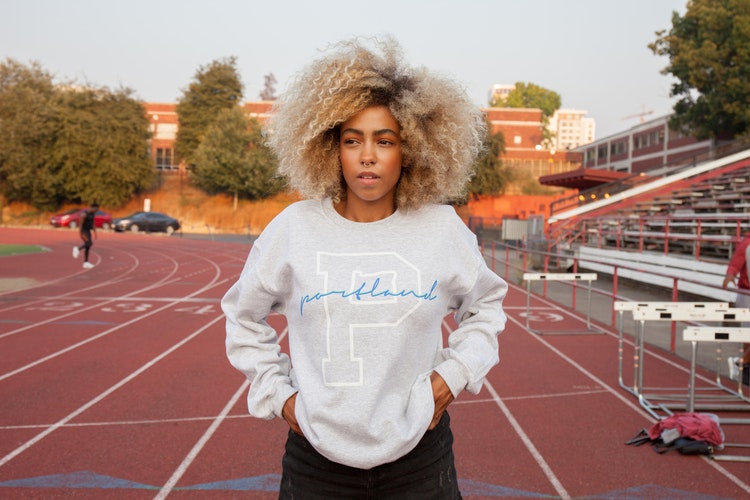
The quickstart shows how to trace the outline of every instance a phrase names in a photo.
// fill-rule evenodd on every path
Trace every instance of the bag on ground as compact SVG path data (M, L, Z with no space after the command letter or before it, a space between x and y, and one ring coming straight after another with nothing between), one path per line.
M711 455L714 451L723 449L723 445L725 436L719 424L719 418L714 414L690 412L675 414L660 420L648 429L643 429L625 444L638 446L647 442L653 445L655 451L661 454L675 450L684 455L706 454Z

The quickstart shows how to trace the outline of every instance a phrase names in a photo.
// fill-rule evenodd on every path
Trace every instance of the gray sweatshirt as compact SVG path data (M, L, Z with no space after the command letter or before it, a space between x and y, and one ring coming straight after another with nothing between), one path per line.
M330 199L294 203L274 219L255 242L240 277L223 298L222 307L226 315L226 345L229 361L251 381L247 404L251 415L268 419L281 415L284 402L297 391L296 417L306 438L321 454L335 462L364 469L396 460L413 449L426 431L435 412L430 377L434 370L445 380L455 397L464 389L477 394L489 369L498 362L497 336L507 321L501 307L508 285L486 266L474 236L450 206L431 205L407 211L399 210L386 219L370 223L355 223L337 214ZM265 320L273 310L287 318L290 356L281 351L276 331ZM458 328L450 334L447 347L443 345L442 321L453 310Z

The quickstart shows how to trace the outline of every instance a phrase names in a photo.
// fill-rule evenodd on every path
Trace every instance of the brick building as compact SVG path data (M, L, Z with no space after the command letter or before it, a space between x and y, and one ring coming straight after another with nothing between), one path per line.
M503 132L506 144L506 152L502 159L504 164L514 168L527 170L533 177L569 171L580 167L581 153L551 149L545 149L542 145L542 134L541 109L493 108L486 108L481 110L486 114L493 132ZM153 135L151 142L151 157L157 170L166 171L184 172L184 166L177 163L175 152L175 144L178 127L176 104L170 103L145 103L146 112L150 122ZM540 196L532 197L510 192L501 197L484 197L480 200L472 200L470 208L473 216L488 219L499 219L505 216L524 218L536 214L549 215L549 206L551 197ZM264 122L272 112L273 101L245 102L243 107L247 115Z
M155 168L160 171L181 170L185 166L178 165L175 154L175 143L179 124L176 109L176 104L170 103L145 103L144 106L151 125L152 138L150 148L150 153ZM243 107L248 117L254 117L261 121L265 120L270 114L273 102L267 101L259 102L245 102Z
M541 111L537 109L487 108L483 110L491 124L493 132L501 131L504 135L506 143L506 153L503 159L511 167L527 169L536 176L570 170L579 166L581 154L542 148L542 134ZM175 157L174 150L178 126L178 120L175 103L145 103L146 112L150 122L153 135L151 143L151 154L156 170L180 170ZM249 117L254 117L264 122L270 114L273 105L273 101L244 102L243 107Z
M493 132L502 132L505 139L506 154L502 158L505 164L511 167L530 172L532 176L536 178L546 175L558 174L579 168L583 155L579 152L544 147L543 142L543 134L542 113L540 109L504 108L487 108L482 110L487 116Z
M601 185L640 174L659 175L669 169L704 159L719 147L717 140L699 140L694 137L669 128L668 123L670 116L666 115L655 119L638 124L628 129L594 141L573 150L583 156L580 168L566 172L542 176L539 178L540 184L575 189L582 191L596 188Z
M636 174L650 171L689 160L697 156L707 154L714 144L711 140L700 140L669 128L668 123L669 115L639 124L621 132L609 136L575 149L584 155L582 167L589 169L597 169Z

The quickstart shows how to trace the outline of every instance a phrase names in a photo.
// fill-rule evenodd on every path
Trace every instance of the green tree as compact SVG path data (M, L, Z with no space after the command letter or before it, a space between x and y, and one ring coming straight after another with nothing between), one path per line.
M0 65L0 190L8 201L25 201L40 209L52 209L57 207L61 199L60 180L52 159L59 122L55 88L51 75L36 62L27 67L12 59L8 59Z
M511 108L524 108L529 109L533 108L540 109L542 113L543 139L543 143L548 146L552 142L553 135L548 128L549 120L561 106L561 97L558 93L535 84L529 83L517 82L514 89L509 93L504 100L490 102L491 106L503 106Z
M59 92L61 124L55 146L55 161L62 184L63 193L66 200L87 203L95 201L104 206L119 206L126 202L134 193L141 192L152 186L156 175L148 155L149 123L142 103L132 97L132 91L128 89L114 90L92 88L72 88Z
M10 59L0 65L0 188L4 197L10 201L24 201L41 210L51 210L66 202L88 203L94 201L104 205L119 206L135 193L151 186L156 176L148 157L149 124L142 103L132 98L132 91L125 89L115 92L104 89L77 86L70 83L56 85L51 76L36 63L26 66Z
M264 145L260 124L255 120L248 120L241 108L235 107L222 111L208 130L194 156L195 162L193 169L193 183L210 194L229 193L234 196L234 207L236 211L238 198L258 199L267 197L278 192L283 185L280 179L275 176L276 162L270 150Z
M536 108L542 111L543 120L548 121L561 106L561 98L558 93L547 89L532 83L517 82L514 89L509 93L505 102L505 107L518 108Z
M656 31L657 39L648 46L654 54L669 57L669 65L662 70L662 74L672 74L677 80L671 87L670 96L678 99L673 108L674 114L669 118L672 129L689 131L701 139L711 137L726 138L747 134L750 123L750 6L748 0L689 0L684 17L673 11L671 30Z
M194 156L209 127L223 110L238 106L243 96L243 86L236 67L236 57L212 61L209 65L200 67L195 76L193 81L178 101L176 108L179 125L175 146L176 153L179 159L185 161L189 166L195 163Z
M508 169L504 167L500 157L505 151L505 141L502 132L492 133L491 126L488 122L487 129L487 134L484 143L484 150L481 156L477 160L475 168L475 174L469 184L469 193L474 196L485 195L495 195L503 193L508 184L512 182L512 172Z

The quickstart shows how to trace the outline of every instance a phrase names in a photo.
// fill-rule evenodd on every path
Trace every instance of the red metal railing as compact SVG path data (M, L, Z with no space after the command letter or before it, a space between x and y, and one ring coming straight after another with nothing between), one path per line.
M689 284L721 290L720 286L684 277L642 269L636 266L576 257L564 254L541 251L497 241L481 241L480 246L491 268L508 282L521 283L523 272L549 272L560 266L559 261L564 260L575 273L580 268L585 269L594 264L611 269L611 286L593 286L590 293L609 299L612 305L608 326L617 327L617 318L613 302L630 299L620 295L619 280L622 271L631 271L647 273L651 276L671 280L672 287L663 291L670 296L672 301L678 301L681 288ZM569 282L559 281L555 285L571 287L570 304L561 304L576 309L578 287L583 286L574 281ZM671 324L670 349L675 353L676 341L676 323ZM547 282L543 282L541 294L545 299L555 301L548 295Z

